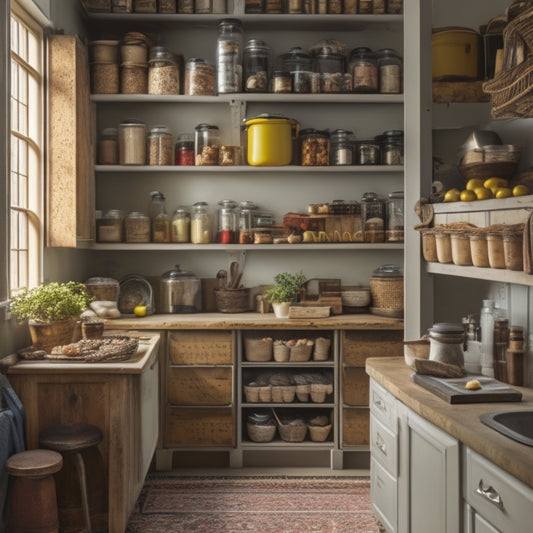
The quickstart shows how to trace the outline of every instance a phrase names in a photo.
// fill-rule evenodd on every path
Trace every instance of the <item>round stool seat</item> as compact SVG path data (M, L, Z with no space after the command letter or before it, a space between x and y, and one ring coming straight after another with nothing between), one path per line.
M62 424L47 428L40 433L39 440L41 446L59 452L74 452L83 450L90 447L98 445L103 439L102 431L98 427L88 424Z
M37 449L33 450L23 451L13 455L6 461L5 465L7 473L16 477L21 477L36 478L51 475L59 471L62 467L63 463L63 459L60 453L50 450Z

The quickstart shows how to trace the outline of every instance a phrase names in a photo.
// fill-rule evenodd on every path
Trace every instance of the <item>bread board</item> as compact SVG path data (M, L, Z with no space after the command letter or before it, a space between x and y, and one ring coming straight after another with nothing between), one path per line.
M290 306L289 309L289 319L304 318L325 318L329 317L331 310L331 306Z

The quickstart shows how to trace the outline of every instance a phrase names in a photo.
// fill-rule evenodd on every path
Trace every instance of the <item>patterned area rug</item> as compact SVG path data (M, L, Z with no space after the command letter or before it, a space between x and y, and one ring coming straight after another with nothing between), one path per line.
M370 500L370 483L368 478L363 478L257 477L177 477L159 476L155 474L147 478L125 533L172 533L187 532L220 533L256 532L265 533L376 533L384 531L372 512Z

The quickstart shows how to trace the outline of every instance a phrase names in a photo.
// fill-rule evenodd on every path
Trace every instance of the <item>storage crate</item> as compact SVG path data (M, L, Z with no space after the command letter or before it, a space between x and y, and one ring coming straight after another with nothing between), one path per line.
M353 406L365 406L369 405L369 377L366 373L364 367L350 367L344 366L342 369L342 385L343 403Z
M357 407L355 408L343 408L342 413L343 420L342 431L342 445L369 445L370 415L369 409L364 407Z
M232 331L208 330L180 330L168 332L168 345L169 359L171 364L233 364L233 350Z
M342 332L342 363L349 365L364 367L366 359L370 357L403 357L403 329L398 330L350 330Z
M167 402L176 405L230 405L232 402L232 379L233 369L230 367L170 367L167 371Z

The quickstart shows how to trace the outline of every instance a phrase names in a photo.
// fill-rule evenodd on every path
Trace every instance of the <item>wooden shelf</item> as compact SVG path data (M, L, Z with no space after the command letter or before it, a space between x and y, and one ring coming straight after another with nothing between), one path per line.
M435 214L459 213L474 212L479 212L516 209L524 209L526 208L533 209L533 195L514 197L498 199L480 200L472 202L460 202L440 203L432 204Z
M431 263L427 263L426 270L429 274L437 274L486 280L491 281L524 285L529 286L533 286L533 275L529 275L524 272L513 271L505 269L482 268L471 266L458 266L451 264Z

